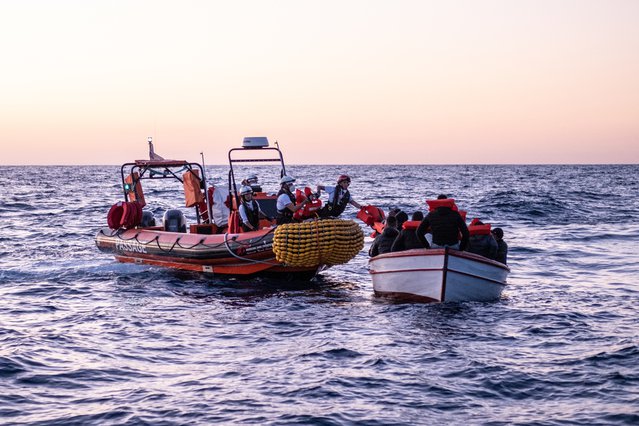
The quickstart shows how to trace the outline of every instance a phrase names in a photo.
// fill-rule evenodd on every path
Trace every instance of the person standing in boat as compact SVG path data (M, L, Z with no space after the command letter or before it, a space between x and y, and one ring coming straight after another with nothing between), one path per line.
M491 232L497 243L498 247L496 257L495 255L495 260L506 265L507 263L507 259L508 245L503 239L504 234L502 228L493 228Z
M469 238L469 232L465 222L459 213L452 208L455 202L451 200L451 206L445 205L440 205L428 214L421 222L416 231L418 239L425 245L428 245L425 235L429 228L432 235L432 241L431 248L451 248L459 250L463 250L467 247ZM446 195L442 194L437 197L437 200L449 200ZM458 239L460 232L462 237L461 241Z
M254 231L259 229L259 222L260 218L270 219L260 208L259 203L253 199L253 189L249 186L242 186L240 192L240 197L241 203L238 209L240 217L242 223L242 227L245 232Z
M398 236L399 232L396 227L397 225L396 217L390 215L386 220L384 228L381 234L377 235L369 250L369 255L372 257L382 254L386 253L391 252L391 248L394 242Z
M295 197L293 193L295 189L294 184L295 180L293 177L284 175L280 180L281 188L277 195L277 200L276 204L277 212L276 223L279 225L294 222L293 214L298 210L304 207L305 204L309 202L308 198L296 205Z
M348 175L340 175L337 180L337 185L334 187L322 185L317 185L317 192L319 193L323 190L328 193L328 201L318 213L321 218L326 218L330 217L335 218L341 215L349 203L358 209L362 209L361 205L351 198L350 192L348 190L351 180Z

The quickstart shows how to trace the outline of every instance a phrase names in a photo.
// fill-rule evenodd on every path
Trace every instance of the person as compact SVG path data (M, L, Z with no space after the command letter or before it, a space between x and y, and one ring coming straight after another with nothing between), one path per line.
M504 234L502 228L494 228L491 232L497 244L498 249L495 258L495 260L506 265L507 263L507 257L508 247L507 243L503 239Z
M249 186L242 186L240 192L240 205L238 209L240 217L242 223L242 227L245 232L254 231L259 228L259 222L260 218L270 219L261 209L258 203L253 198L253 189Z
M432 243L431 248L445 248L447 247L459 250L464 250L468 244L469 234L467 226L459 213L448 206L438 206L435 210L430 212L422 221L416 230L417 236L424 245L428 244L424 234L430 227L432 236ZM441 194L436 198L439 200L448 200L447 195ZM458 238L461 232L462 238L460 242Z
M276 223L279 225L294 222L293 214L298 210L304 207L305 204L309 202L307 198L299 204L296 204L295 197L293 193L295 189L295 178L286 175L281 178L280 182L281 188L277 195L277 200L276 204L277 212Z
M405 212L401 210L395 215L397 222L397 228L398 230L402 229L404 223L408 220L408 216L406 212ZM422 213L422 217L423 219L423 215ZM420 220L422 220L421 217Z
M489 231L486 228L486 233L477 233L470 236L467 251L473 253L480 255L489 259L495 259L498 248L497 243ZM471 229L475 226L481 227L485 225L480 219L474 219L471 223Z
M324 185L317 185L317 192L319 193L323 190L328 193L328 200L324 206L319 212L319 216L323 218L333 217L334 218L338 217L343 213L348 203L361 210L361 205L351 198L348 188L351 182L349 175L340 175L337 180L337 185L334 187L328 187Z
M369 255L372 257L376 256L379 254L387 253L391 251L391 247L393 243L399 234L399 232L396 227L397 225L396 218L393 216L389 216L386 220L385 226L383 232L376 237L374 241L369 250Z
M416 222L421 222L424 216L420 210L413 213L410 222L404 222L404 226L393 243L391 248L391 252L401 251L420 248L429 248L430 246L427 241L425 246L417 237L416 230L417 227Z
M251 174L245 179L240 183L244 186L248 186L252 188L253 192L262 192L262 187L259 185L258 180L258 176L255 174Z

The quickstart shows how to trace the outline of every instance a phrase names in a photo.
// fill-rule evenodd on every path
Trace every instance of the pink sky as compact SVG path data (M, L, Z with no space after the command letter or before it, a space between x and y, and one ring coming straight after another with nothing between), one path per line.
M203 150L210 164L225 164L227 150L240 145L243 137L263 135L280 142L288 163L403 163L432 164L485 163L639 163L639 2L634 0L514 1L287 1L200 1L178 2L152 1L30 1L0 2L0 33L2 60L0 71L0 164L117 164L147 156L146 136L154 136L157 151L166 157L197 160Z

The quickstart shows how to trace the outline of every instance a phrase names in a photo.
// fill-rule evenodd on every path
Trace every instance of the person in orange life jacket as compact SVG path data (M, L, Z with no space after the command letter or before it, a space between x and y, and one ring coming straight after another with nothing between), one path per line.
M470 236L467 251L473 253L480 255L489 259L494 259L497 253L498 247L497 243L492 235L493 234L478 234ZM475 219L470 225L484 225L481 220Z
M498 247L496 255L494 259L497 261L502 263L506 265L507 263L507 257L508 247L507 243L503 239L504 234L502 228L493 228L491 232L496 241Z
M394 252L407 250L421 248L430 248L429 244L424 245L417 236L415 226L410 226L400 231L391 248L391 252ZM413 213L411 218L411 222L415 222L423 220L423 214L420 210Z
M393 216L389 216L386 220L385 226L383 232L375 237L375 239L371 246L369 250L369 255L372 257L376 256L379 254L387 253L391 251L391 247L393 243L399 234L399 232L396 227L397 225L396 218Z
M328 201L318 213L321 218L335 217L339 217L343 213L348 203L361 210L361 205L351 198L348 188L351 182L349 175L340 175L337 180L337 185L333 187L322 185L318 185L317 188L318 194L322 189L328 193Z
M296 179L285 175L280 179L281 188L277 195L277 200L276 204L277 212L276 223L279 225L294 222L293 213L302 208L310 201L306 199L296 206L295 197L293 193L295 189L294 183Z
M249 186L243 186L240 191L241 203L238 209L242 223L242 227L245 232L257 230L259 227L259 219L262 218L270 219L260 208L259 204L253 198L253 189Z
M468 244L469 234L467 226L459 213L451 208L442 206L429 213L422 221L416 230L417 236L424 245L428 244L425 234L430 226L432 237L432 243L431 248L443 248L448 247L459 250L464 250ZM447 195L441 194L436 199L447 199ZM458 239L459 232L462 234L462 238L461 243Z

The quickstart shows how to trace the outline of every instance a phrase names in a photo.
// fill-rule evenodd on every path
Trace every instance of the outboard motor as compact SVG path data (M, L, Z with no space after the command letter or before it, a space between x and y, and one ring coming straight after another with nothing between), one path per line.
M156 221L154 216L152 212L148 211L143 211L142 218L140 223L140 227L144 227L144 228L148 227L152 227L156 226Z
M163 220L164 230L168 232L175 232L186 233L186 222L183 212L176 209L172 209L168 210L164 213Z

